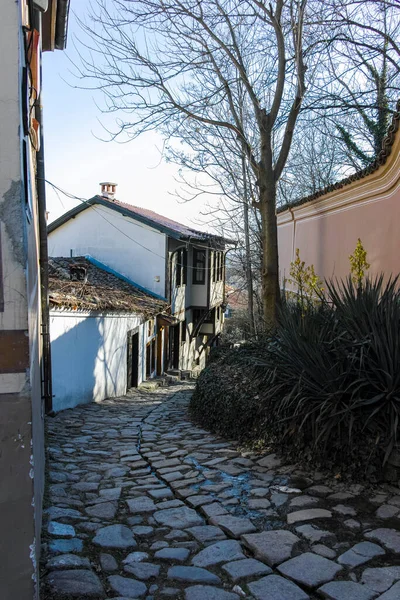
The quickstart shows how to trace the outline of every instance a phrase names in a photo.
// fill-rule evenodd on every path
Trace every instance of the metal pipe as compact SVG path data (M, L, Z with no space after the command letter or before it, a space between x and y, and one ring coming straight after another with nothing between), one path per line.
M51 358L50 331L49 306L48 293L48 257L47 234L46 204L45 171L42 96L42 63L40 58L40 95L36 102L35 111L35 115L39 124L40 134L40 148L36 155L36 161L37 165L36 174L36 180L38 209L39 243L40 285L40 294L42 337L42 395L45 405L45 410L48 415L52 410L52 381ZM41 14L36 12L36 22L40 37L42 40Z

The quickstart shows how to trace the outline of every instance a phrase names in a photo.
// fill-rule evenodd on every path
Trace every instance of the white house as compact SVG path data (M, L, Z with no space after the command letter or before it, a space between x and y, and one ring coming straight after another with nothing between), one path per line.
M125 394L130 387L135 387L148 377L154 377L156 373L156 318L161 318L167 306L166 302L137 288L93 259L81 258L50 258L49 265L50 338L51 345L53 384L53 410L57 411L75 406L82 403L100 400Z
M224 310L225 251L227 245L234 243L221 237L198 231L173 221L150 210L123 203L115 198L116 183L101 183L101 194L74 208L48 226L49 255L56 257L88 256L98 261L136 286L167 302L169 315L157 320L155 324L156 346L156 374L160 375L168 370L196 372L204 367L207 355L211 346L216 345L223 326Z

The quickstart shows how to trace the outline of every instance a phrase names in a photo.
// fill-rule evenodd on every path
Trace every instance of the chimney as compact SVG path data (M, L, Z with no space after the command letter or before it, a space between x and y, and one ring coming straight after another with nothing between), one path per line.
M102 182L99 184L101 187L101 196L112 201L116 200L115 199L115 196L117 184L116 183L108 182Z

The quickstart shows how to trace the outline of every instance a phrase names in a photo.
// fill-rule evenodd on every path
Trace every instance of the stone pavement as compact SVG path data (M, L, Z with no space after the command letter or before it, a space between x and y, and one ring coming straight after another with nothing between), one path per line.
M196 427L189 420L187 409L192 387L184 384L151 392L135 391L127 396L71 409L48 419L49 491L43 529L43 570L41 599L128 599L231 600L245 598L264 600L297 600L323 598L338 600L400 600L400 489L386 485L372 490L360 485L346 485L333 478L328 481L319 472L307 473L298 471L295 466L282 466L275 455L239 454L235 445Z

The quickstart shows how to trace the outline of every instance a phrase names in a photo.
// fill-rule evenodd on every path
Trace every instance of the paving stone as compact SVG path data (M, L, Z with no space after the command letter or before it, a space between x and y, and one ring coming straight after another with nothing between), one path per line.
M67 539L64 538L60 539L54 539L50 540L48 544L48 548L51 553L60 553L81 552L83 548L83 544L82 540L75 538L71 538Z
M280 467L281 463L281 459L275 454L270 454L260 460L256 461L258 465L267 469L274 469Z
M135 580L130 578L126 578L118 575L114 575L109 577L108 578L108 582L111 588L118 593L129 598L140 598L144 596L147 591L147 586L141 582Z
M112 572L112 571L116 571L118 569L118 565L115 559L112 555L104 553L100 553L100 564L103 571Z
M376 505L380 505L385 503L388 497L388 495L386 494L378 493L369 499L370 503Z
M127 467L113 467L115 468L108 469L105 473L105 477L108 478L115 477L113 478L121 477L127 474L129 470Z
M246 546L252 550L257 558L259 558L271 566L279 564L291 557L293 548L296 543L300 541L299 538L289 531L283 530L274 530L260 533L243 535L242 539Z
M334 581L326 584L317 590L324 598L328 598L330 600L371 600L376 597L375 592L357 583L349 581Z
M306 524L308 525L303 525L296 527L296 532L297 532L306 538L312 543L318 542L332 538L334 536L330 531L322 530L314 525L310 525Z
M287 502L289 498L287 494L281 493L273 493L271 496L271 501L274 506L278 507L282 506Z
M379 528L369 532L365 533L364 536L365 538L370 539L377 541L383 545L386 549L396 553L400 553L400 532L394 529L386 528Z
M332 489L327 486L323 485L316 485L311 487L306 490L309 495L321 497L325 497L332 493Z
M99 483L89 482L80 482L72 485L72 488L78 491L86 492L97 491L98 487L99 487Z
M150 547L150 550L157 550L168 547L169 546L168 542L159 540L161 541L159 541L154 542Z
M392 518L396 516L400 513L400 508L396 506L389 504L384 504L377 509L376 514L377 517L383 519L388 519Z
M261 562L255 559L249 558L250 559L237 560L223 565L222 568L229 576L231 580L235 583L240 580L272 573L272 570L267 566Z
M75 537L75 530L73 526L61 523L55 521L51 521L48 526L48 534L66 537Z
M110 500L117 500L120 498L121 492L121 487L116 487L118 488L111 488L103 489L99 491L99 495Z
M267 499L262 498L258 498L256 499L252 499L248 500L248 505L249 509L253 510L262 509L266 509L270 507L271 506L271 502Z
M212 525L218 526L224 531L236 538L239 538L242 534L255 532L257 530L250 520L250 519L238 517L227 515L221 515L209 518Z
M132 531L136 536L141 537L147 537L153 535L154 531L154 527L138 525L133 527L132 526Z
M360 522L354 519L349 519L345 521L344 522L343 524L347 527L352 530L358 530L362 527L361 526Z
M185 600L237 600L240 598L237 594L225 591L221 589L208 586L201 585L197 585L185 589Z
M294 498L290 501L289 506L291 508L299 508L315 506L319 504L320 500L317 498L310 496L306 495L302 495Z
M303 590L293 583L277 575L270 575L259 580L248 584L248 587L253 596L258 600L306 600L310 598Z
M340 564L351 567L355 567L359 565L363 564L376 557L384 555L385 551L381 547L376 544L369 542L360 542L340 556L337 559Z
M131 553L123 560L124 565L125 564L136 563L138 562L145 561L149 558L149 554L145 552L140 551L136 551Z
M240 543L234 540L228 540L224 541L220 541L207 547L201 551L192 558L192 563L194 566L207 567L230 561L243 559L246 558L243 553Z
M49 516L50 520L55 520L59 518L84 519L86 518L78 511L74 509L58 507L51 507L46 511Z
M400 582L398 582L395 584L386 592L383 595L379 596L379 600L398 600L400 596Z
M124 571L134 575L136 577L141 580L145 580L146 581L154 577L158 577L160 570L160 566L152 563L144 562L132 562L124 566Z
M56 594L65 595L76 598L88 597L101 598L105 598L105 592L100 580L92 571L71 569L71 570L60 571L51 572L46 578L46 582L49 586L51 591Z
M46 564L46 569L50 570L53 569L81 568L90 568L90 562L88 558L78 556L74 554L64 554L53 557Z
M202 543L207 542L213 540L226 539L225 535L221 529L217 527L208 525L202 525L204 526L199 526L188 528L187 531L195 538Z
M169 459L160 461L156 461L152 463L153 468L157 469L157 470L162 468L181 465L181 461L176 458L171 458L173 459Z
M388 567L370 568L365 569L361 578L361 583L367 586L376 592L382 593L389 589L397 580L400 580L400 566L386 566Z
M132 547L136 547L137 545L131 530L127 526L119 524L107 526L99 529L96 534L93 543L103 547L125 548Z
M307 509L290 513L287 516L287 523L290 525L299 522L303 521L307 521L317 519L324 519L333 517L331 511L325 509L321 509L315 508L317 509Z
M278 566L279 572L301 584L311 588L316 587L333 579L337 573L341 571L342 567L328 559L312 553L304 553L294 558L293 558Z
M167 473L163 474L163 479L167 481L168 482L172 482L183 478L183 476L182 472L178 471L173 471L175 472Z
M93 517L97 517L101 519L113 519L116 513L117 509L117 502L105 502L103 503L97 504L93 506L86 508L86 513Z
M186 548L178 548L174 547L172 548L164 548L158 551L154 555L156 559L165 561L176 562L185 562L191 552Z
M324 545L320 544L315 544L317 545L313 545L311 549L313 553L320 554L318 555L323 556L326 558L332 559L336 557L336 552L333 550Z
M184 504L181 500L175 499L173 500L162 502L158 502L156 506L158 510L172 508L176 508L182 506L184 506Z
M250 495L255 496L259 498L264 498L269 492L269 488L267 487L255 487L257 488L253 488L250 492Z
M336 492L327 496L327 500L334 501L344 501L355 498L353 494L348 492Z
M161 510L154 513L154 519L160 524L176 529L184 529L193 526L200 525L203 523L203 519L196 513L196 511L185 506L181 507Z
M169 569L167 575L168 579L192 583L215 584L220 584L221 582L220 578L216 575L205 569L198 567L178 566L174 566Z
M397 495L388 500L388 504L394 505L398 507L400 507L400 495Z
M207 495L194 495L189 497L188 496L187 503L189 504L193 507L195 508L202 505L211 503L215 500L213 496Z
M357 515L356 511L353 507L340 504L333 507L332 508L333 511L339 514L349 516L355 516Z
M173 493L170 489L165 487L166 488L157 489L153 490L149 490L149 495L153 497L155 499L162 499L162 500L174 497Z
M175 600L178 596L180 591L178 588L166 587L161 590L160 591L160 596L165 597L170 597L174 599Z
M144 513L153 512L157 510L157 506L155 505L153 500L146 496L142 496L134 499L129 499L126 501L128 505L130 512L134 514L140 513Z
M66 474L57 472L55 471L50 471L49 474L49 478L51 482L58 483L66 482L67 478Z
M189 534L182 530L172 530L170 533L165 536L166 541L167 540L185 540L189 539Z

